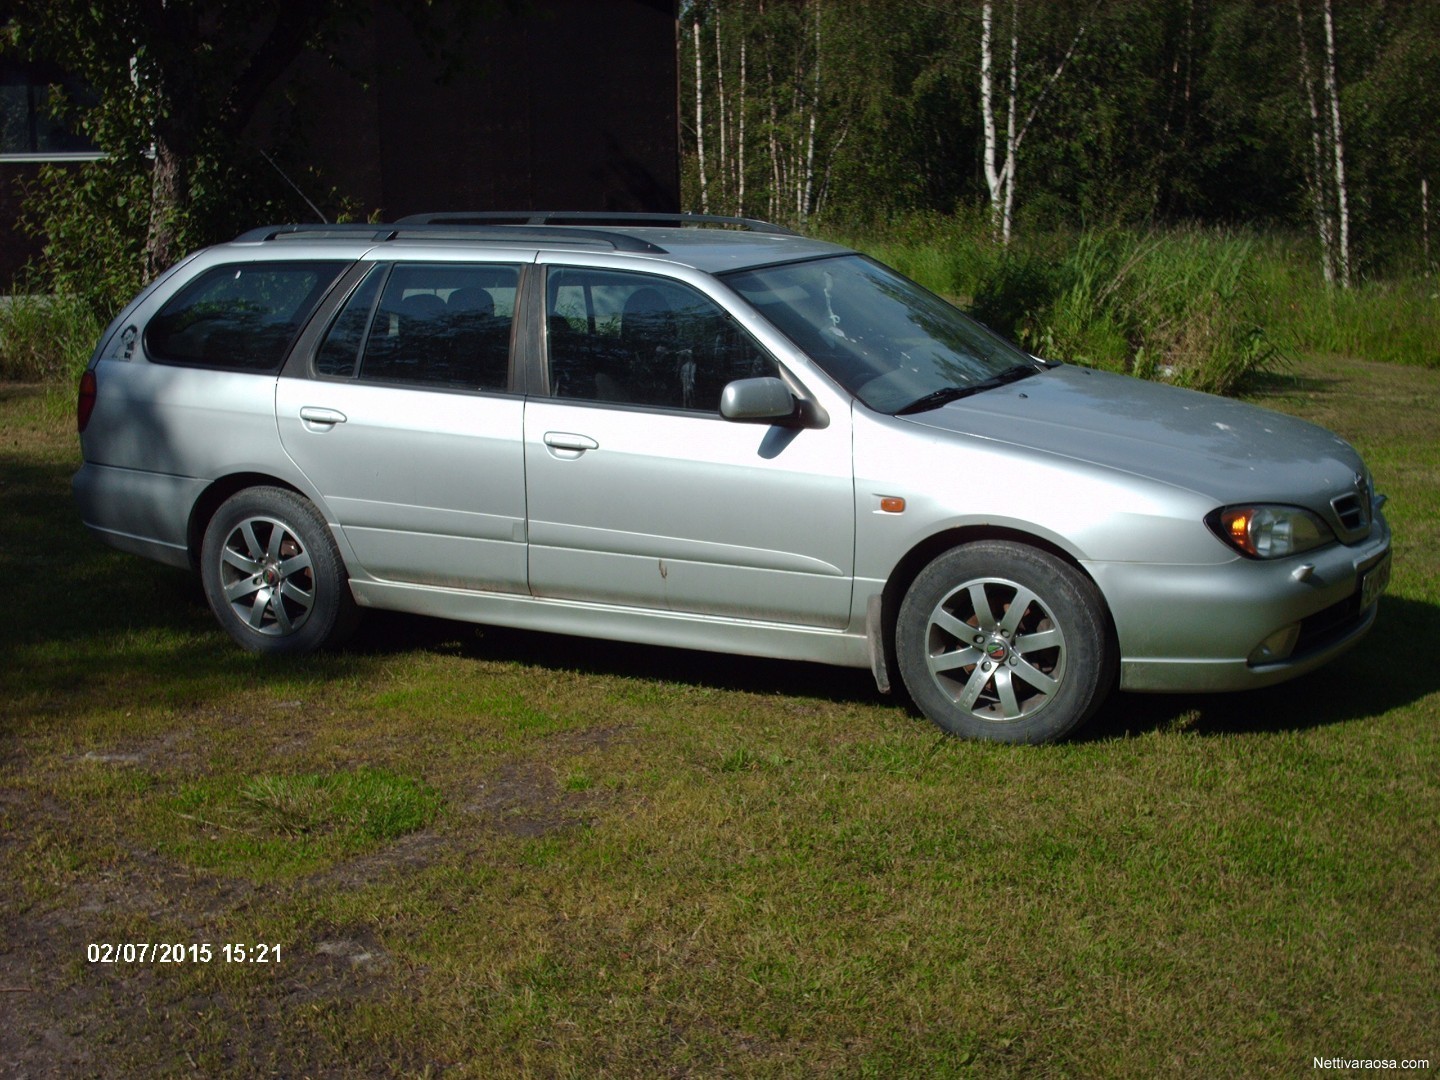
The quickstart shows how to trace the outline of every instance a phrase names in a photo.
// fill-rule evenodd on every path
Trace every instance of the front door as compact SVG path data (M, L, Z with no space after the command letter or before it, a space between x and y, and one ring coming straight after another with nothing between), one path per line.
M732 379L777 373L775 362L711 299L683 282L651 275L552 264L547 273L546 331L550 397L529 399L524 417L530 589L535 596L840 629L850 622L855 517L848 417L835 418L824 428L729 422L718 414L720 391Z

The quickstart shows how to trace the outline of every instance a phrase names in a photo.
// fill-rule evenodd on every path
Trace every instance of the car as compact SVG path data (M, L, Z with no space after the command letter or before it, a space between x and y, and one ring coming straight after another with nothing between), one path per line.
M84 525L114 547L198 572L217 620L244 649L300 654L345 640L365 607L614 640L871 669L882 692L898 681L925 716L958 736L1031 744L1064 737L1094 713L1113 691L1228 691L1267 686L1312 670L1354 644L1371 628L1391 571L1390 534L1370 472L1349 444L1321 428L1252 405L1030 355L900 274L853 250L753 220L695 215L448 213L377 224L268 226L191 255L152 282L106 329L81 380L77 415L84 461L72 484Z

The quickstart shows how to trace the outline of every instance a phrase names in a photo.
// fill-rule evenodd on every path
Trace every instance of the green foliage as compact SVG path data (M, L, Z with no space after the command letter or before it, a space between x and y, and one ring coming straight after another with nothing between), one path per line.
M1043 354L1176 383L1209 392L1234 393L1246 377L1268 368L1279 354L1264 333L1254 288L1253 244L1244 238L1196 231L1166 234L1113 231L1082 233L1059 271L1064 287L1041 316L1022 327L1020 337Z
M1016 42L1018 126L1026 129L1017 167L1016 214L1022 234L1118 224L1138 228L1194 222L1309 230L1310 120L1299 77L1299 42L1294 5L1241 0L1101 0L1089 4L995 4L1002 141L1012 28ZM968 210L987 204L979 98L980 21L976 4L758 4L753 0L709 0L684 7L701 19L700 54L711 211L740 209L738 170L744 160L744 211L802 224L818 216L840 228L886 231L895 216ZM1395 273L1398 257L1417 262L1423 241L1420 183L1440 187L1440 6L1428 0L1357 0L1334 6L1354 258L1365 273ZM682 34L681 79L686 207L698 208L695 41ZM1431 205L1432 261L1440 255L1439 205ZM1318 34L1318 13L1306 4L1309 32ZM796 204L796 187L812 192L808 208Z
M1042 356L1101 367L1217 393L1234 393L1248 377L1272 367L1281 355L1265 328L1269 305L1255 242L1242 236L1192 229L1167 232L1108 229L1025 238L1007 248L992 243L982 219L977 215L948 222L924 216L906 219L891 233L858 241L858 245L937 292L955 299L979 319Z
M1347 290L1322 287L1296 246L1274 243L1259 262L1259 294L1262 298L1264 321L1270 335L1288 351L1344 355L1395 363L1440 368L1440 279L1433 273L1417 273L1386 280L1369 280Z
M24 226L46 240L44 264L34 270L48 291L79 297L105 322L145 283L192 249L228 238L262 221L308 219L315 213L289 181L289 173L330 203L333 217L354 213L312 173L291 164L285 176L272 161L303 161L303 121L282 110L263 124L263 137L251 127L291 61L306 51L329 55L329 43L364 17L370 6L347 0L323 0L259 6L240 0L216 0L143 6L124 0L14 0L0 29L0 53L83 73L96 95L93 103L52 98L59 113L107 156L75 169L45 168L26 194Z
M147 175L113 158L70 168L44 167L27 193L22 225L35 235L45 238L43 263L32 269L46 291L77 299L101 327L140 290L145 280L144 244L148 220L149 184Z
M101 328L89 306L72 294L45 295L20 292L15 295L0 298L0 379L27 382L50 381L72 385L84 368Z

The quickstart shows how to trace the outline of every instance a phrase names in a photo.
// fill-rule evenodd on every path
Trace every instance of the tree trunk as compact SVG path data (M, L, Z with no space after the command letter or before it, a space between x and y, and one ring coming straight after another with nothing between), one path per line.
M1294 0L1298 37L1302 89L1310 116L1312 152L1312 163L1309 172L1309 182L1314 219L1321 251L1322 274L1327 285L1335 283L1334 246L1328 187L1326 176L1323 127L1309 59L1302 0Z
M1428 177L1422 177L1420 184L1422 239L1423 265L1427 271L1433 267L1430 251L1428 192Z
M738 216L745 216L746 172L747 58L746 53L747 46L746 33L742 27L739 63L739 102L738 106L736 170L737 178L736 211Z
M1339 279L1342 287L1349 288L1352 283L1349 237L1349 221L1348 198L1344 162L1344 144L1335 67L1335 44L1331 0L1324 0L1323 13L1326 47L1326 89L1329 102L1331 146L1333 157L1339 231L1338 264Z
M1018 159L1017 111L1018 107L1018 0L1012 0L1009 83L1008 87L1006 164L1004 172L1004 202L1001 214L1002 222L1001 240L1003 246L1008 246L1012 233L1013 211Z
M715 48L715 66L717 87L718 131L718 165L719 197L722 203L722 212L728 204L729 170L727 108L724 74L724 64L721 34L721 9L717 7L715 14L714 34Z
M781 174L782 166L777 138L778 116L778 106L775 87L773 55L774 44L764 20L765 8L763 2L760 7L762 30L765 35L765 59L768 109L769 113L768 140L771 174L771 185L768 202L768 215L771 220L778 218L781 205Z
M995 114L993 0L985 0L982 6L981 65L981 99L984 141L984 169L990 200L992 232L999 242L1007 246L1012 236L1018 152L1045 99L1061 77L1086 29L1082 21L1066 53L1045 81L1022 122L1019 118L1019 58L1018 0L1011 0L1010 66L1007 91L1006 145L1003 165L997 161L999 140Z
M993 5L991 0L984 0L981 11L981 52L980 85L984 145L983 152L983 167L990 199L992 232L998 240L1001 235L1001 209L1003 193L1003 178L997 164L998 142L994 105L993 64Z
M803 195L801 201L800 223L802 227L807 223L812 207L812 196L814 185L814 165L817 117L820 105L821 51L821 28L819 0L814 0L814 36L815 52L813 62L813 79L805 158Z
M178 255L178 224L180 213L188 198L188 182L183 158L175 152L167 139L157 136L155 143L155 158L151 174L150 212L144 251L146 281L152 280L175 262Z
M699 11L698 6L694 11L692 27L695 52L695 117L699 181L702 213L709 214L709 202L705 155L703 106L703 92L701 34Z

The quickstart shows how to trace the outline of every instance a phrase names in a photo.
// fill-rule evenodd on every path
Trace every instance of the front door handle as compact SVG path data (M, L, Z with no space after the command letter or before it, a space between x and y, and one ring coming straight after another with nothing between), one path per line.
M345 422L347 418L344 413L334 409L310 406L300 408L300 418L304 421L315 424L324 425L332 425Z
M592 438L580 434L552 431L544 433L543 440L546 445L553 449L580 452L598 449L599 443Z

